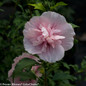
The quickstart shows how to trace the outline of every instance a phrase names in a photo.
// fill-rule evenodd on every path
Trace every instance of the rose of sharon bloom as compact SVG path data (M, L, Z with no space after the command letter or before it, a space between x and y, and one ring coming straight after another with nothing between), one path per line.
M22 85L18 85L21 86L25 86L21 84L22 83L26 83L30 84L28 83L36 84L37 82L37 80L30 80L24 81L20 81L20 77L18 77L14 78L14 83L13 81L11 75L12 77L13 72L15 69L16 64L22 59L25 58L29 58L37 61L37 63L39 59L34 56L31 55L27 53L23 53L21 56L17 57L14 59L14 63L12 64L12 68L13 69L9 70L8 74L8 78L11 83L20 84ZM36 65L31 67L33 68L31 70L35 72L33 73L35 73L37 77L41 77L41 74L38 70L39 67L41 67ZM11 85L14 86L16 85ZM31 86L33 85L28 85Z
M49 12L45 12L40 16L36 16L31 19L25 24L25 28L23 32L24 36L24 44L25 50L32 54L38 54L42 60L50 62L55 62L61 60L64 56L64 52L72 48L73 46L73 42L74 38L72 37L76 34L75 33L71 25L68 23L67 22L64 16L63 16L59 14L54 12L48 11Z

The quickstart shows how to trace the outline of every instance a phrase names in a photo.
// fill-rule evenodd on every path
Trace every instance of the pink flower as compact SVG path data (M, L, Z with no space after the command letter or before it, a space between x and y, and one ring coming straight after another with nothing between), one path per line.
M35 80L30 80L24 81L20 81L20 78L18 77L14 79L14 81L13 83L11 78L10 80L12 84L11 86L34 86L30 84L36 84L38 82ZM26 84L28 85L25 85Z
M25 50L32 54L38 54L42 60L50 62L55 62L61 60L64 56L64 52L72 48L73 46L73 40L74 40L73 36L75 35L74 31L72 27L69 23L68 24L65 18L63 18L65 17L59 14L54 12L48 11L49 12L44 12L41 16L37 16L33 17L30 21L25 24L25 28L23 32L24 36L24 44Z
M12 77L11 77L13 73L13 72L15 69L16 64L22 59L25 58L29 58L37 61L37 63L39 59L34 56L31 55L27 53L23 53L21 56L17 57L14 59L14 63L12 64L12 68L13 69L9 70L8 74L8 78L11 83L13 83ZM22 84L18 86L23 86L22 83L29 83L36 84L37 82L37 80L30 80L24 81L20 81L20 77L16 77L15 79L14 77L14 83L19 83L17 84L21 83ZM38 70L40 66L35 65L31 67L33 68L31 70L35 72L33 73L35 73L37 77L41 77L41 74L39 70L38 72ZM11 85L14 86L16 85ZM33 85L28 85L31 86Z

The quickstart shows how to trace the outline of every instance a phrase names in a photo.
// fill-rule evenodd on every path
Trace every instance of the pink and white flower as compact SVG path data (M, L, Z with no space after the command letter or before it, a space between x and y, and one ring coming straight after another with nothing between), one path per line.
M21 56L17 57L14 59L14 64L13 62L12 67L9 71L8 74L8 78L10 82L16 84L21 84L18 86L25 86L22 84L26 83L29 84L33 83L31 84L36 84L38 79L34 80L21 81L20 78L21 77L18 77L14 78L14 83L13 81L11 76L12 76L14 69L15 71L15 66L16 66L18 62L24 58L29 58L34 60L38 62L39 59L38 58L27 53L23 53ZM38 69L41 67L37 65L32 66L32 69L31 70L35 72L33 73L35 73L37 77L41 77L42 75ZM15 86L17 85L13 85L11 86ZM33 85L28 85L31 86Z
M55 62L61 60L64 56L64 52L72 48L73 46L73 42L74 38L72 37L76 34L75 33L71 25L68 23L67 22L64 16L63 16L59 14L54 12L48 11L49 12L45 12L40 16L36 16L34 17L29 21L25 24L25 28L23 32L24 36L24 44L25 50L32 54L38 54L41 59L45 61L51 62Z

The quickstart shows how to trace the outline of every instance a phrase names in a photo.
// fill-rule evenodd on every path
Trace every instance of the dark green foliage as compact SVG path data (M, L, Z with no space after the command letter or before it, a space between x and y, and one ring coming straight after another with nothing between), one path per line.
M50 10L56 9L58 6L66 6L67 4L63 2L59 2L57 3L53 6L50 7Z

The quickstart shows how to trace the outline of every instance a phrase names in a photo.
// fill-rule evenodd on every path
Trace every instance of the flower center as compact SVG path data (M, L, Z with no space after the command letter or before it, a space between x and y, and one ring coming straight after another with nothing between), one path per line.
M64 36L56 35L53 34L54 32L50 35L48 35L52 32L49 33L47 29L50 29L50 27L49 27L46 29L45 27L41 26L41 31L44 38L44 42L46 40L48 44L50 44L54 49L55 45L55 41L63 39L65 39L65 37ZM52 31L53 30L51 30L51 31ZM58 33L58 32L57 31L57 33Z
M42 34L44 37L45 38L49 36L49 34L45 27L43 27L41 28Z

